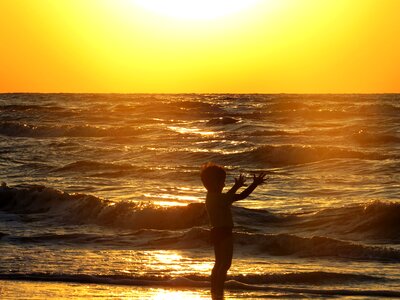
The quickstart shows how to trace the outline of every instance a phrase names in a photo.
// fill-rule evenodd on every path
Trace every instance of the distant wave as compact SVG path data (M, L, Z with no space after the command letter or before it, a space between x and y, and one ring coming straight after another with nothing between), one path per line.
M6 95L7 104L0 105L0 110L11 114L22 112L26 114L45 113L52 114L89 115L91 111L95 110L96 115L123 114L132 112L136 115L154 117L167 116L171 118L191 119L200 117L213 120L210 125L227 125L216 120L233 120L237 117L241 116L253 119L265 119L270 117L287 118L305 118L309 120L341 120L361 116L383 115L394 116L400 114L400 106L386 102L379 103L379 99L385 96L375 97L371 102L362 95L320 95L316 96L310 95L234 95L230 96L214 95L130 95L116 94L110 95L92 94L46 95L34 94L18 95ZM55 104L62 99L69 100L70 107ZM13 98L19 100L24 99L26 104L14 104ZM42 105L31 104L32 98L46 104ZM391 101L396 102L395 95L391 95ZM231 106L238 109L225 109ZM83 107L77 103L85 103ZM215 120L219 124L212 124ZM352 101L348 101L350 96ZM98 103L94 107L93 103Z
M378 134L364 131L360 131L356 133L355 133L351 136L355 141L362 145L378 145L376 146L382 145L398 143L400 143L400 137L394 133L390 134L389 133L385 134Z
M302 164L338 158L364 159L371 160L381 160L389 158L388 156L380 153L372 152L364 152L353 150L344 149L339 147L308 146L284 145L276 146L270 145L264 145L253 150L237 154L237 159L241 158L244 159L250 159L253 161L262 162L268 165L277 167L291 165Z
M208 121L207 124L212 126L225 125L234 124L238 122L239 122L239 120L231 117L220 117L218 118L214 118Z
M0 105L0 111L22 111L26 112L27 111L47 111L52 112L59 111L63 111L66 109L65 108L58 106L46 105L42 105L22 104L10 104L6 105Z
M340 118L361 115L386 114L396 114L400 112L400 107L389 103L359 103L353 104L337 101L340 99L336 98L332 105L327 106L325 101L311 102L305 103L304 99L300 95L299 99L286 100L282 99L278 101L270 103L265 103L262 111L273 113L285 113L293 115L306 116L310 118Z
M29 137L33 138L46 137L123 137L143 136L150 134L162 134L165 130L165 135L177 134L163 127L153 128L145 128L138 126L129 126L105 127L90 125L38 125L19 122L0 122L0 135L12 137ZM323 147L313 146L303 147L291 145L283 145L279 146L265 145L258 148L253 151L258 159L263 158L259 154L264 154L263 160L279 166L315 161L331 158L350 158L373 159L385 159L386 155L379 155L375 153L365 153L342 149L338 147ZM345 127L340 129L312 130L297 132L293 132L282 130L251 130L251 128L246 128L248 135L256 137L261 136L291 137L296 138L303 136L314 136L319 138L330 137L342 137L355 142L361 145L367 146L371 145L375 146L400 143L400 137L394 133L378 133L357 128L349 128ZM240 120L229 117L220 117L209 120L207 125L214 126L236 124ZM154 122L156 121L142 120L144 122Z
M137 113L141 114L145 114L149 116L158 116L162 115L170 117L179 117L185 119L189 119L201 117L210 117L223 114L225 112L220 105L208 102L202 101L178 100L176 99L172 101L169 99L165 101L160 100L154 101L146 101L137 104L130 108Z
M0 134L13 137L104 137L127 136L132 136L149 132L145 130L133 127L116 127L104 128L95 126L85 125L80 126L78 125L63 125L57 126L35 125L23 123L11 122L2 122L0 125Z
M126 163L112 163L89 160L81 160L72 162L60 167L54 167L49 171L56 174L82 174L83 171L87 177L107 178L115 178L131 176L140 176L140 178L160 179L160 174L167 174L170 176L176 176L174 175L180 171L172 168L148 167ZM196 170L196 176L198 175L197 170L198 169L192 168ZM188 171L187 174L192 174Z
M359 118L373 117L377 116L396 117L400 112L400 106L389 104L362 104L358 103L353 105L338 102L334 102L330 105L323 101L316 103L305 103L304 98L297 101L299 102L286 102L281 100L282 103L265 103L260 107L244 110L231 116L235 117L240 117L247 120L280 120L285 122L289 122L295 119L300 120L314 121L316 122L329 120L338 122Z
M257 130L250 133L251 136L293 136L301 134L302 133L291 132L283 130Z
M317 295L342 296L360 296L383 297L400 297L400 292L393 290L346 289L306 288L271 286L268 284L275 284L286 283L293 284L310 283L319 284L323 283L328 284L340 282L369 282L367 281L379 282L383 280L382 278L363 275L320 272L305 273L273 274L250 275L247 279L241 276L236 276L230 277L226 284L226 290L241 290L275 292L298 295L312 294ZM208 276L188 275L184 277L154 276L116 275L69 274L37 273L22 274L16 273L4 273L0 275L0 280L24 280L22 281L68 282L88 284L98 284L138 286L147 286L160 287L179 288L183 287L190 288L209 288L209 280ZM287 296L282 295L283 299Z
M361 127L358 125L353 125L351 126L346 126L333 128L317 129L310 129L299 131L275 130L256 130L249 133L252 136L290 136L294 138L311 137L320 139L329 138L338 138L340 137L347 140L354 141L361 145L372 145L376 146L390 144L400 143L400 137L394 132L380 132L383 130L372 126Z
M238 161L248 164L262 164L271 167L282 167L317 162L332 159L353 159L374 160L397 159L399 155L392 155L371 151L351 150L346 148L331 146L313 146L291 145L264 145L240 152L223 153L221 152L191 151L188 149L173 149L173 151L166 151L158 154L161 159L170 160L175 160L179 157L198 162L199 165L205 161L217 161L222 164L227 165L236 165Z
M129 164L121 164L105 163L93 161L85 160L81 160L83 161L78 161L71 163L59 168L54 169L53 172L76 172L96 170L119 171L134 170L138 170L141 172L145 172L149 170L149 169L137 167Z
M358 107L357 112L360 114L381 114L398 115L400 112L400 106L387 103L375 103L373 104L368 104L362 105Z

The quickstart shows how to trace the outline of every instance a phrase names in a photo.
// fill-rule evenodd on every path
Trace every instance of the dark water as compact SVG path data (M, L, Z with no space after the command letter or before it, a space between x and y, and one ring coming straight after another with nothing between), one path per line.
M205 192L199 179L199 167L204 162L213 161L226 166L229 186L240 172L249 176L258 171L267 171L271 181L233 208L235 223L235 258L230 274L230 288L246 290L258 295L269 293L271 288L285 296L302 294L314 297L343 296L399 297L400 229L400 95L198 95L62 94L1 94L0 102L0 179L6 183L0 190L0 279L10 280L163 286L180 285L191 287L206 286L213 261L212 249L208 242L208 221L203 204Z

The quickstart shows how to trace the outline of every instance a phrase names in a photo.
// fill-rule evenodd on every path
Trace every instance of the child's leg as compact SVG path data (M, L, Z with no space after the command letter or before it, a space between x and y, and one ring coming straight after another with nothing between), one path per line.
M227 273L231 265L233 253L233 239L231 235L218 242L214 244L215 260L215 264L211 276L211 291L214 293L221 294L223 293L224 283L226 279Z

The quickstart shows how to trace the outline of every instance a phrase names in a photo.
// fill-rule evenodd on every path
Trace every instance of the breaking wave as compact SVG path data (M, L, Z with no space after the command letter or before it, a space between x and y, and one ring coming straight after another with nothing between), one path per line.
M304 258L335 258L361 260L371 260L400 262L400 250L387 247L372 246L320 236L306 237L302 237L291 234L262 234L258 233L234 232L235 244L240 249L245 249L250 248L251 253L257 255L284 256L292 256ZM148 245L158 248L173 249L192 249L202 247L208 244L208 230L200 228L194 228L181 235L174 237L161 238L150 241Z
M256 233L234 232L235 246L238 252L252 253L252 255L289 256L303 258L312 258L329 259L329 258L373 261L400 262L400 250L388 247L373 246L330 238L321 236L303 237L291 234L266 234ZM27 236L0 235L0 240L20 244L48 244L46 243L65 245L94 245L98 248L111 249L116 247L120 248L155 249L177 250L190 249L204 249L210 247L209 236L209 230L201 227L195 227L183 232L177 231L140 229L129 233L109 234L82 233L60 234L49 233Z
M150 229L172 229L189 228L206 224L207 220L206 212L203 204L197 203L190 204L186 206L168 207L158 207L150 203L122 202L117 203L101 199L94 196L83 194L70 194L42 186L33 186L29 188L9 188L3 186L0 190L0 210L20 214L30 214L45 213L58 218L63 221L78 224L90 223L99 225L122 228L133 229L147 228Z
M368 239L377 240L383 243L400 243L400 203L394 202L388 202L374 201L363 205L357 205L335 208L324 209L313 214L297 218L290 226L296 227L298 230L303 229L310 231L314 230L319 231L323 230L325 233L329 233L349 238L358 239Z
M306 283L323 284L328 284L348 282L377 282L388 280L382 277L359 274L355 274L328 272L304 272L302 273L283 273L261 274L254 274L229 276L228 280L234 280L241 283L248 284L302 284ZM26 280L61 281L87 283L121 284L134 285L144 285L171 284L173 280L176 284L179 279L168 275L161 276L143 275L139 276L131 275L97 275L75 274L30 273L26 274L5 273L0 275L0 279L17 280ZM183 278L181 277L182 283L186 281L189 285L191 280L193 285L197 283L205 283L209 280L209 276L199 275L187 275Z
M0 210L7 212L19 214L44 214L62 222L67 222L75 224L91 224L135 230L142 229L152 229L167 230L188 229L208 224L208 217L203 203L192 203L185 206L164 207L155 205L150 202L133 202L129 201L113 202L90 195L84 194L70 194L54 189L43 186L15 187L11 188L4 184L0 189ZM328 235L345 239L350 238L354 240L375 239L382 243L388 242L395 243L400 242L400 203L375 201L366 204L324 209L313 213L303 214L282 214L272 213L262 209L251 209L233 206L233 212L235 221L239 229L251 232L258 232L266 229L274 233L290 232L305 235ZM251 234L248 238L252 238Z
M92 224L114 228L135 230L128 233L115 235L82 233L53 234L49 233L27 236L14 236L2 233L0 239L20 243L39 243L96 244L97 246L112 247L130 246L160 249L189 249L209 247L209 237L208 220L204 205L200 203L193 203L186 206L168 207L161 207L146 203L122 202L116 203L85 194L76 194L72 195L41 186L35 186L28 188L10 188L3 185L0 190L0 210L17 214L37 214L43 220L65 224ZM359 237L364 235L369 237L377 235L382 240L382 234L387 231L391 232L386 237L392 242L399 241L400 223L400 204L392 203L373 202L366 206L357 206L323 210L312 215L286 215L272 214L267 211L234 207L235 220L240 225L234 235L239 249L250 248L252 253L258 255L285 256L327 258L335 257L345 259L389 261L400 262L400 250L387 247L367 245L327 236L331 233L329 228L337 228L337 234L344 230L346 234L355 234ZM285 233L261 233L257 230L245 228L247 224L274 231L275 226ZM323 235L313 235L312 231L317 227ZM295 234L299 230L303 230L303 234ZM344 219L352 219L347 224Z
M241 290L275 292L305 296L307 294L318 295L341 296L361 296L384 297L400 297L400 292L392 290L350 289L314 288L276 286L270 286L270 284L300 284L304 283L323 284L330 284L339 282L364 283L369 281L378 282L386 281L383 278L356 274L326 273L328 272L312 272L308 273L266 274L245 276L236 276L230 277L226 284L226 290ZM25 281L66 282L89 284L97 284L158 287L179 288L209 288L209 280L208 276L188 275L184 277L154 276L116 275L78 274L33 273L20 274L18 273L5 273L0 275L0 280L21 280Z

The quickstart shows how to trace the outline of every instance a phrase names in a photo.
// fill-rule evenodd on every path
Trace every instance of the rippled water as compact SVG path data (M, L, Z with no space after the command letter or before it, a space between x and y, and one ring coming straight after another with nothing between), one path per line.
M317 296L400 296L400 276L397 270L400 262L400 205L398 201L400 193L400 95L243 95L51 94L1 94L0 102L0 179L6 183L0 190L0 279L17 282L37 280L85 283L172 287L183 286L202 289L201 296L207 297L208 276L213 262L212 250L208 242L208 221L203 204L205 192L199 179L199 168L202 163L212 161L224 165L228 173L227 186L233 183L233 177L241 173L249 176L258 171L267 171L271 180L234 208L236 250L229 286L236 299L248 292L253 297L267 295L282 297L304 294Z

